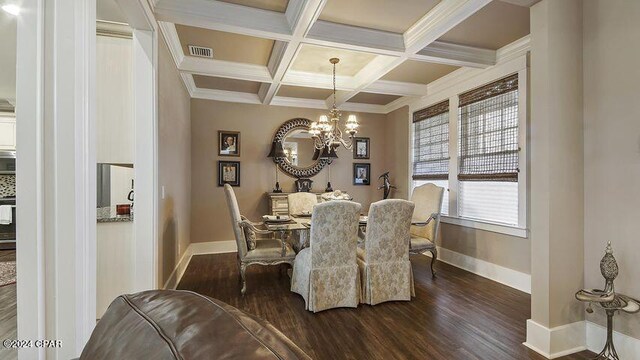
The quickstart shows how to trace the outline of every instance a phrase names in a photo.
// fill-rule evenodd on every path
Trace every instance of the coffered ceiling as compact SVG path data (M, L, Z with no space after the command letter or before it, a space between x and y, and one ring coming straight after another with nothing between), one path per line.
M323 108L332 103L332 68L328 59L335 56L341 59L336 68L337 105L344 110L385 113L405 104L413 98L428 95L433 83L442 79L456 79L456 74L490 67L528 49L529 8L536 0L405 0L401 1L375 0L156 0L151 2L162 33L191 97L248 103ZM214 55L210 58L189 56L188 44L212 48Z

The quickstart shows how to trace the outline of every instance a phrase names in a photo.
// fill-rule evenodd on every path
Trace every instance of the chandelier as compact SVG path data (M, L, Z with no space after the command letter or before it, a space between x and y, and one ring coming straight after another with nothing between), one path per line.
M310 131L309 132L314 140L314 145L316 150L330 149L333 151L341 145L350 151L353 147L353 137L357 132L358 124L356 116L352 114L348 116L345 126L345 132L349 135L348 139L343 139L343 133L339 126L340 118L342 114L336 107L336 65L340 60L337 58L332 58L328 61L333 65L333 105L328 115L320 115L318 122L312 122Z

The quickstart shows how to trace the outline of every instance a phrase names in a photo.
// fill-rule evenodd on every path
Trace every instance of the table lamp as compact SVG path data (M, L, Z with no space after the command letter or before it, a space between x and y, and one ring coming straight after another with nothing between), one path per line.
M275 187L273 191L275 193L282 193L278 179L278 166L277 159L284 158L286 155L284 151L282 143L278 141L273 141L271 149L267 157L274 159L275 168L276 172L276 180Z

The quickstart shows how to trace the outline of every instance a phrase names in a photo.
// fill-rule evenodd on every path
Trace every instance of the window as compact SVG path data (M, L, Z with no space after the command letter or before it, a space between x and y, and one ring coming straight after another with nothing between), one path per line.
M518 75L516 74L479 88L459 95L459 142L458 173L459 187L458 216L518 226L518 175L519 171L518 100Z
M449 103L448 100L413 113L413 132L414 136L413 153L413 174L412 172L413 186L416 187L427 183L431 183L445 188L442 210L442 214L448 214L448 185L449 163Z

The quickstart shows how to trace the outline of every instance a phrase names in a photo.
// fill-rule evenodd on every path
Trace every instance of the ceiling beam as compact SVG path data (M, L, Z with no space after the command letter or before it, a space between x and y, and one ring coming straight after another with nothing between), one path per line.
M291 27L286 15L278 12L259 9L213 0L156 0L153 9L157 20L221 31L283 41L289 41L292 37Z
M258 94L263 104L270 104L280 87L283 78L300 50L301 42L308 33L312 25L317 19L326 3L326 0L289 0L285 16L290 27L289 29L292 36L289 42L280 41L275 44L270 57L268 65L273 81L269 84L262 84L259 90Z
M399 65L428 46L454 27L490 2L492 0L449 0L441 2L414 24L403 34L405 46L405 54L398 58L393 58L379 55L356 74L356 82L355 89L350 92L340 91L335 104L340 105L346 102L352 97L369 86ZM326 102L330 104L331 98L327 98Z
M435 41L461 22L469 17L486 5L492 0L449 0L441 2L413 25L403 34L405 42L406 52L412 54L416 53Z
M484 68L495 65L496 61L496 51L492 50L455 44L439 41L434 41L418 52L409 56L410 60L424 61L448 65L480 68Z
M384 31L341 24L318 20L312 27L304 41L306 43L323 46L350 50L367 52L381 55L398 56L402 56L404 52L404 42L402 34L393 33Z

